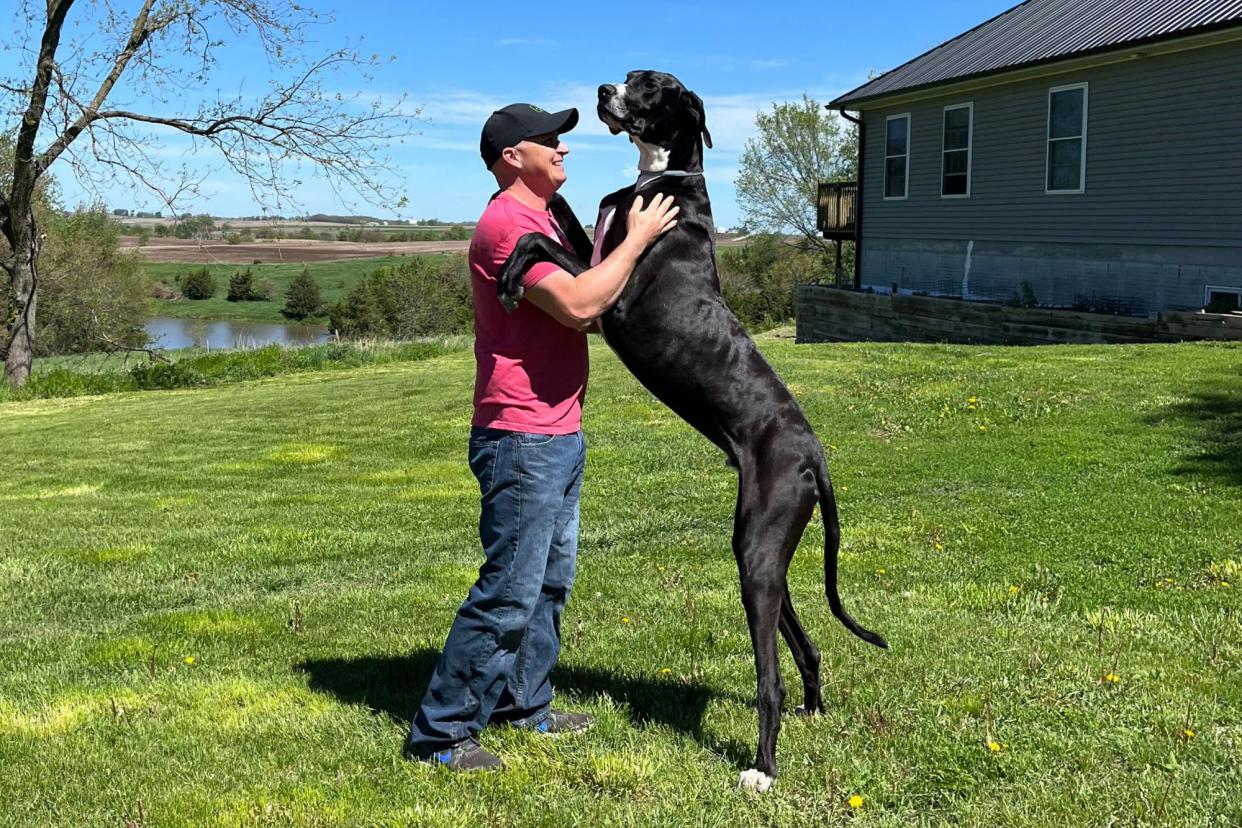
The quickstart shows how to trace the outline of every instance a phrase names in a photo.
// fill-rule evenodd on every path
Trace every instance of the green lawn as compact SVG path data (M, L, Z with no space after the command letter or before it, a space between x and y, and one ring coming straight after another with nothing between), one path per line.
M191 391L145 392L0 404L0 669L0 825L512 825L1225 826L1242 824L1242 571L1242 346L1212 345L1004 348L904 345L801 345L768 339L762 347L799 397L829 450L845 527L840 586L848 610L892 644L884 653L853 639L832 619L822 595L822 529L810 527L792 567L791 590L805 625L824 652L826 715L810 721L788 716L778 744L782 775L766 797L734 788L756 741L753 664L729 543L735 480L717 452L652 399L599 343L594 343L580 568L556 680L563 703L598 715L595 731L557 740L501 730L483 736L510 768L497 775L462 777L400 759L402 735L476 565L477 487L464 461L473 365L469 350L419 362L302 374ZM795 670L783 653L790 708L800 701Z
M289 282L307 266L320 287L322 300L329 309L366 275L381 267L399 265L409 259L405 255L307 264L262 264L250 265L224 264L206 265L216 278L217 288L215 296L205 300L150 300L150 313L155 316L220 320L243 320L269 322L289 322L281 315ZM251 270L256 290L269 278L276 287L275 299L263 302L227 302L229 277L247 267ZM142 266L153 282L161 280L174 287L179 276L189 270L201 268L202 264L166 263L147 263ZM326 315L306 322L325 323Z

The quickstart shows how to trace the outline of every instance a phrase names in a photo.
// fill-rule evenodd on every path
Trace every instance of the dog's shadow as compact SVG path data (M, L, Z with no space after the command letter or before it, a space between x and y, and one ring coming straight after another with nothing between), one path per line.
M710 750L742 767L749 767L750 755L746 747L736 741L717 738L704 730L703 721L708 703L714 698L728 696L703 684L657 680L604 670L561 664L553 672L553 681L558 693L581 699L606 696L627 713L635 727L660 725L688 735ZM314 659L299 663L295 669L307 674L311 690L332 695L348 704L361 704L404 728L408 727L427 686L440 652L430 649L421 649L403 657L396 656Z

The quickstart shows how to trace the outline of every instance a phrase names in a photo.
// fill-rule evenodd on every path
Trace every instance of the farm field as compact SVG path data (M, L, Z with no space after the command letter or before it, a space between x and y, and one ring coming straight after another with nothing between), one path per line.
M856 344L800 345L768 335L760 343L827 445L845 532L839 581L846 608L892 644L884 653L853 639L831 616L823 597L822 528L811 524L790 570L792 600L822 652L826 715L795 718L801 685L782 644L788 711L777 748L782 774L764 797L735 789L756 740L753 662L729 543L735 481L718 452L640 388L600 341L594 341L579 575L565 620L565 648L555 680L563 704L598 716L594 731L555 740L498 728L482 738L509 766L502 774L463 777L402 760L399 746L451 620L477 569L477 485L464 463L474 363L469 349L415 362L299 374L192 390L0 403L0 450L10 471L0 482L0 825L453 825L1228 826L1242 824L1242 526L1242 345L1228 344L1019 348Z
M267 240L230 244L220 241L208 241L200 244L194 239L151 238L137 248L143 261L163 263L189 263L227 265L252 265L256 260L265 264L305 264L444 252L466 252L470 241L453 240L409 242L333 242L295 239L276 241ZM133 238L128 238L126 246L136 246Z

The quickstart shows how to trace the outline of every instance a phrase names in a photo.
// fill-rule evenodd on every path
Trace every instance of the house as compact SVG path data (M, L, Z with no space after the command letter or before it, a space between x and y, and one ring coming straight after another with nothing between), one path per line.
M857 240L855 286L1000 300L1024 297L1030 303L1139 314L1171 309L1242 305L1242 3L1237 0L1029 0L833 100L827 105L860 124L859 182L821 185L820 228L826 237Z

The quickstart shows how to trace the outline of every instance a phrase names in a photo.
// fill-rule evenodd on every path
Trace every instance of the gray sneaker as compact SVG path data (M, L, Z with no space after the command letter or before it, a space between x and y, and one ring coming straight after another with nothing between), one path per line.
M501 759L483 748L475 738L470 737L443 749L425 755L413 753L407 746L406 752L407 758L436 765L441 765L455 771L490 771L503 769L504 765Z
M552 735L558 735L585 732L595 725L595 718L589 714L583 713L550 710L546 718L533 728L537 732Z

